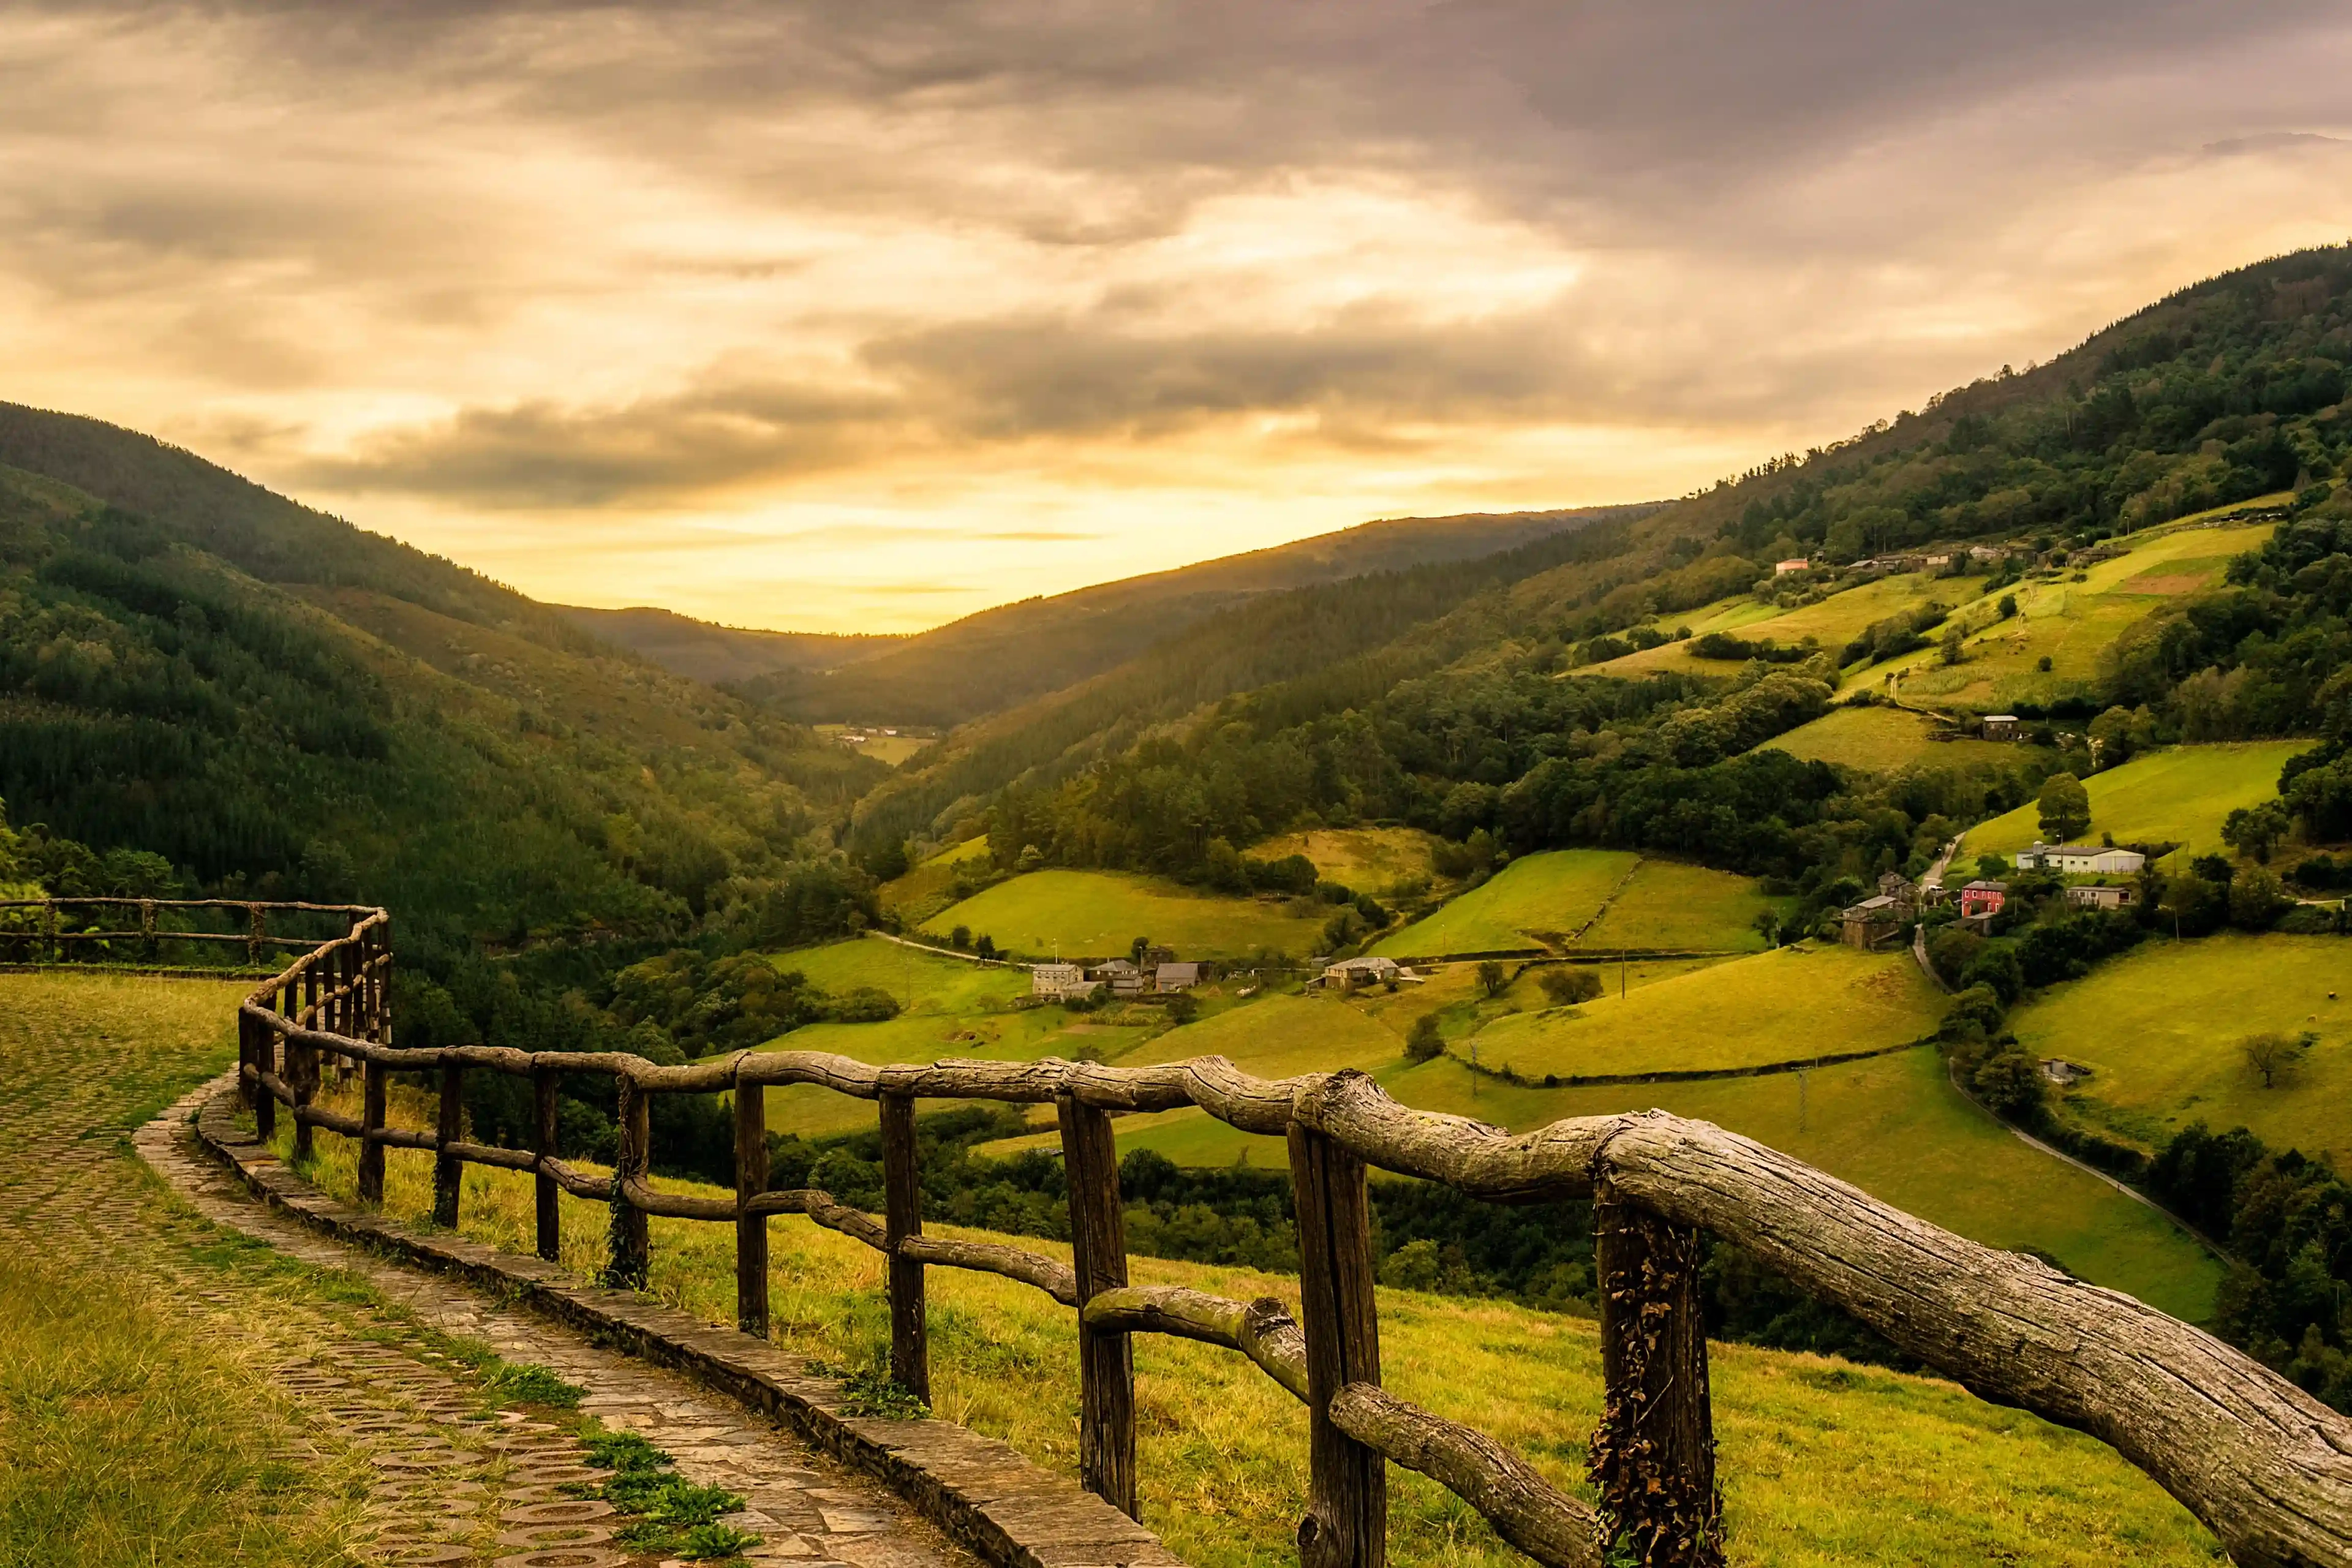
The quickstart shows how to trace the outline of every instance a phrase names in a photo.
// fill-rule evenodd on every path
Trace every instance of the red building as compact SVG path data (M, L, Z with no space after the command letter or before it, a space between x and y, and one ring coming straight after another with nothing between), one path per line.
M1966 884L1959 891L1959 909L1963 918L1989 916L2000 911L2005 900L2006 882L1979 879Z

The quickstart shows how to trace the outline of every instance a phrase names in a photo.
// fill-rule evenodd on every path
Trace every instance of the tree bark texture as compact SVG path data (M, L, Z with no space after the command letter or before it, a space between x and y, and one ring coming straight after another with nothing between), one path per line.
M1065 1097L1056 1102L1070 1215L1075 1275L1079 1305L1080 1420L1080 1478L1083 1485L1132 1518L1139 1518L1132 1349L1129 1335L1118 1328L1087 1322L1082 1309L1096 1296L1128 1285L1128 1268L1116 1144L1108 1114Z
M921 1194L919 1161L913 1099L903 1095L887 1095L879 1101L886 1211L887 1274L891 1318L891 1375L896 1384L927 1405L929 1401L924 1264L899 1251L901 1243L921 1235Z
M1596 1204L1596 1257L1605 1397L1602 1421L1589 1447L1588 1470L1612 1521L1617 1558L1646 1568L1722 1568L1720 1495L1716 1483L1706 1349L1699 1293L1700 1237L1696 1229L1675 1226L1623 1204L1606 1187Z
M758 1212L751 1201L768 1189L769 1157L765 1122L765 1089L752 1085L736 1089L733 1105L736 1201L736 1262L739 1328L743 1332L765 1339L769 1331L769 1241L767 1215Z
M604 1282L613 1288L644 1289L649 1279L649 1232L646 1210L632 1201L627 1188L646 1181L649 1164L649 1099L630 1079L620 1079L616 1108L618 1143L611 1187L608 1261Z
M1345 1433L1331 1418L1330 1404L1348 1384L1380 1384L1381 1371L1365 1166L1353 1153L1323 1134L1293 1123L1288 1138L1301 1258L1300 1289L1307 1357L1310 1421L1309 1510L1297 1529L1304 1568L1384 1568L1387 1512L1385 1461L1381 1453Z

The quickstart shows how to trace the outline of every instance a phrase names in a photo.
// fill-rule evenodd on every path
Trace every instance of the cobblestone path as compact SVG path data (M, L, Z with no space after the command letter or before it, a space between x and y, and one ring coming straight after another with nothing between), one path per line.
M637 1433L671 1456L684 1478L743 1494L749 1507L721 1521L761 1537L749 1560L872 1568L971 1568L974 1563L872 1481L850 1474L728 1399L443 1278L412 1270L322 1238L260 1205L197 1150L185 1119L203 1090L142 1124L176 1064L156 1059L153 1041L99 1037L78 1060L9 1059L0 1130L0 1246L32 1248L99 1281L136 1277L165 1308L257 1357L300 1419L301 1447L289 1460L351 1478L356 1500L347 1544L357 1561L407 1564L495 1564L499 1568L614 1568L665 1561L620 1545L612 1505L576 1493L612 1473L593 1468L569 1417L484 1381L477 1344L511 1363L541 1366L584 1392L578 1407L613 1431Z

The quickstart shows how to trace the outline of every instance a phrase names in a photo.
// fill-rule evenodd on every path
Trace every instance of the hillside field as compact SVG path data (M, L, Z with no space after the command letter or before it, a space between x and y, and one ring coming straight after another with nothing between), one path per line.
M2184 942L2156 941L2101 965L2086 978L2051 988L2010 1016L2019 1038L2036 1057L2060 1056L2092 1068L2094 1077L2064 1094L2065 1111L2155 1148L2190 1121L2202 1121L2217 1131L2244 1125L2275 1148L2294 1147L2352 1171L2352 942L2339 937L2228 933ZM2277 1087L2265 1089L2239 1049L2247 1035L2316 1033L2318 1040Z
M1639 858L1629 852L1570 848L1519 856L1483 885L1449 901L1430 916L1381 940L1369 951L1391 956L1433 956L1563 945L1596 916L1633 869Z
M1779 750L1803 761L1820 761L1874 773L1894 773L1911 766L2004 760L2017 755L2014 745L1971 739L1938 742L1931 737L1937 727L1927 715L1883 706L1841 706L1817 719L1757 746L1755 751Z
M1901 1045L1932 1034L1943 1011L1943 998L1920 973L1907 951L1868 953L1839 944L1808 943L1720 963L1633 991L1622 999L1609 994L1578 1007L1528 1012L1499 1019L1474 1037L1480 1062L1531 1079L1750 1067ZM1455 1041L1453 1051L1466 1056L1467 1045Z
M1980 713L2096 697L2102 660L2118 637L2172 600L2218 584L2231 559L2268 541L2272 525L2210 527L2191 522L2111 542L2129 546L2125 556L2088 567L2079 584L2066 572L2054 580L2030 578L2001 591L2016 596L2019 614L1979 630L1966 642L1966 663L1943 668L1935 650L1922 650L1873 668L1847 683L1879 682L1893 672L1906 700ZM2036 668L2044 656L2053 661L2048 672Z
M1201 893L1171 882L1133 873L1048 869L1015 877L931 916L920 929L937 938L959 924L992 936L1000 947L1029 958L1085 957L1104 959L1125 954L1138 935L1172 948L1183 958L1238 958L1266 951L1304 958L1318 951L1327 906L1309 906L1311 912L1294 914L1285 904Z
M989 853L988 840L982 835L940 850L878 889L882 906L919 921L952 900L952 886L958 868L969 867L975 871L985 870Z
M1952 1384L1809 1356L1715 1344L1710 1371L1731 1561L1740 1568L1814 1568L1832 1563L2027 1564L2033 1568L2103 1568L2118 1562L2185 1568L2213 1562L2211 1539L2177 1503L2097 1441L1976 1400ZM1242 1357L1153 1334L1135 1337L1143 1521L1187 1562L1207 1568L1270 1568L1296 1561L1292 1524L1305 1508L1307 1421L1298 1405ZM1583 1319L1381 1289L1383 1380L1401 1395L1488 1432L1563 1488L1584 1495L1582 1436L1598 1422L1601 1385L1595 1330ZM1075 1470L1077 1378L1069 1312L1027 1287L994 1277L938 1268L929 1271L934 1409L1066 1474ZM771 1225L773 1339L781 1348L839 1365L873 1365L887 1337L877 1255L846 1238L791 1219ZM1417 1474L1391 1468L1391 1560L1403 1568L1500 1568L1522 1562L1463 1506ZM732 1239L727 1226L653 1220L652 1291L715 1324L733 1320ZM515 1253L530 1250L531 1181L520 1173L468 1171L462 1230ZM1295 1279L1136 1258L1129 1269L1137 1284L1181 1284L1243 1300L1270 1294L1297 1309ZM396 1149L387 1155L386 1211L416 1222L430 1211L430 1158ZM601 1261L607 1217L603 1206L562 1199L562 1262L584 1273ZM321 1135L319 1179L346 1198L354 1184L348 1143ZM1066 1245L1021 1237L1020 1245L1066 1258Z
M1578 950L1636 949L1717 952L1758 950L1764 944L1754 921L1773 902L1757 890L1753 879L1703 867L1644 857L1622 888L1611 898L1600 920L1571 945Z
M1273 860L1301 854L1316 866L1319 877L1382 898L1399 882L1432 877L1431 850L1435 837L1420 829L1402 826L1318 828L1283 835L1251 847L1246 852L1252 858Z
M1707 608L1712 612L1689 621L1695 636L1716 630L1731 631L1746 641L1771 640L1784 646L1801 645L1809 636L1834 656L1873 623L1934 601L1951 607L1976 598L1982 590L1983 576L1935 577L1921 574L1903 574L1873 580L1834 594L1818 603L1784 612L1767 605L1770 613L1748 620L1731 609ZM1570 676L1629 676L1661 671L1727 677L1738 672L1738 663L1694 658L1684 642L1675 642L1568 671ZM1685 622L1684 617L1662 617L1677 628Z
M1013 1011L1010 1004L1031 988L1026 971L946 959L871 936L781 954L774 961L780 969L797 970L828 993L871 985L890 993L906 1010L894 1019L871 1023L818 1022L778 1037L762 1048L836 1052L875 1065L964 1058L1024 1061L1050 1056L1118 1055L1143 1037L1146 1030L1078 1019L1056 1006ZM768 1123L773 1131L814 1136L872 1126L875 1113L871 1104L812 1086L797 1085L769 1089Z
M2230 810L2276 798L2278 774L2286 761L2315 743L2305 740L2179 746L2139 756L2084 779L2091 804L2090 842L2108 834L2119 843L2166 841L2179 845L2187 855L2223 851L2220 832ZM1994 851L2009 854L2043 838L2036 805L2030 803L1968 830L1960 853L1965 856Z

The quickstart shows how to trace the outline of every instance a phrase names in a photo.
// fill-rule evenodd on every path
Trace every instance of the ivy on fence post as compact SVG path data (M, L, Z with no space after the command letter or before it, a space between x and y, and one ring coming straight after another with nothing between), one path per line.
M649 1098L629 1076L618 1075L616 1118L619 1138L613 1172L607 1263L603 1283L618 1289L643 1289L649 1279L649 1216L629 1200L625 1189L629 1181L644 1182L649 1168Z

